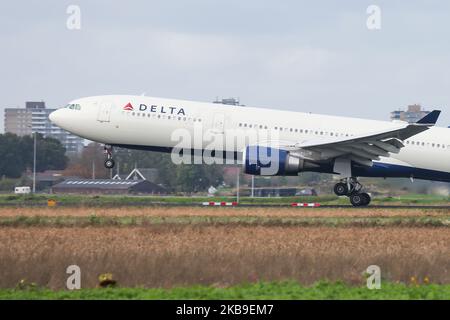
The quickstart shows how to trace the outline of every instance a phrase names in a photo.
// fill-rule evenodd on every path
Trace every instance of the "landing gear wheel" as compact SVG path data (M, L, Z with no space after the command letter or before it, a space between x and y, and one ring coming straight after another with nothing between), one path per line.
M370 204L371 200L371 198L369 194L365 193L361 193L360 196L362 196L364 201L363 202L363 206L368 206Z
M111 169L114 167L115 163L113 159L112 158L113 149L112 146L108 145L105 145L104 148L104 152L106 156L106 159L104 163L105 168L110 169Z
M364 202L364 198L359 194L355 193L357 194L352 194L350 197L350 201L353 206L358 207L362 206Z
M349 191L348 185L345 183L340 182L342 183L337 183L334 188L334 191L337 196L343 196L348 195Z
M358 207L366 206L370 203L371 199L369 195L366 193L355 193L350 196L350 201L353 206Z
M115 163L113 159L106 159L104 163L104 166L108 169L112 169L114 167Z

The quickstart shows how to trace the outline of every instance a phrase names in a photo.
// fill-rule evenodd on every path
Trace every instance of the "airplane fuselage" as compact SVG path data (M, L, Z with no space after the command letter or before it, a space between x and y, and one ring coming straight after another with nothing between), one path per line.
M349 137L381 130L388 130L396 126L396 122L380 121L258 108L137 96L114 95L83 98L71 102L72 108L68 107L57 110L51 116L51 120L64 129L84 138L113 146L169 152L178 147L195 150L221 149L227 154L233 154L239 160L246 146L272 140L287 145L299 143L303 141ZM373 162L373 166L354 165L353 170L356 176L383 177L410 177L421 179L450 182L450 128L433 127L402 142L406 146L397 154L392 154ZM311 171L334 173L332 165L324 163Z

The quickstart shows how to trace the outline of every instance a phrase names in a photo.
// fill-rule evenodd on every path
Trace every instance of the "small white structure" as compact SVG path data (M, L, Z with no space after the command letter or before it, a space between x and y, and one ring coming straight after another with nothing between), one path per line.
M218 191L214 186L210 186L208 189L208 196L214 196L217 192Z
M19 187L15 187L14 192L16 194L30 194L31 192L31 188L28 186L23 186Z

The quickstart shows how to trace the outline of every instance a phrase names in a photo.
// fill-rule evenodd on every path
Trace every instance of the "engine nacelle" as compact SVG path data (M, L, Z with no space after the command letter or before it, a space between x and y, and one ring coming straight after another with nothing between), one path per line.
M297 156L292 155L289 151L270 147L260 146L247 146L243 154L244 172L247 174L269 176L281 176L296 175L305 168L310 168L317 167L317 165L308 163L303 159Z

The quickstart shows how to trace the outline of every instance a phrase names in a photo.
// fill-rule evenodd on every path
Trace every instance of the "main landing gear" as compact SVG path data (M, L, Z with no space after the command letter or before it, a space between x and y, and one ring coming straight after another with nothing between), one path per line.
M339 196L348 196L352 205L356 207L368 206L371 202L371 198L369 194L361 191L363 187L358 181L356 177L354 177L344 179L340 182L335 185L334 190L335 194Z
M105 152L106 158L104 164L105 168L110 169L114 168L115 162L112 157L113 147L109 145L105 145L104 150L104 154Z

